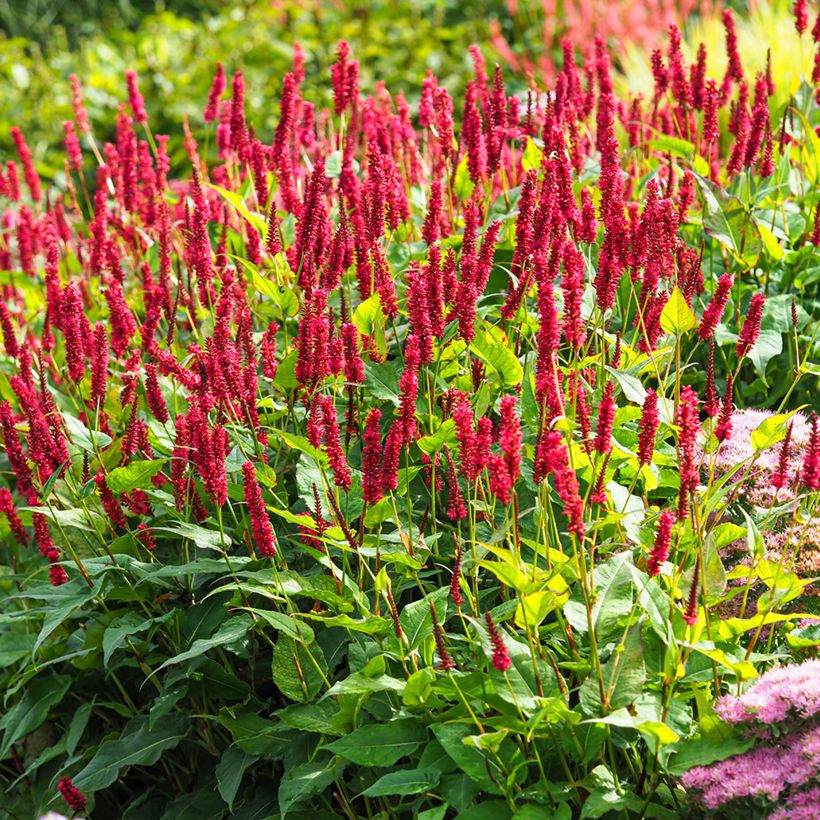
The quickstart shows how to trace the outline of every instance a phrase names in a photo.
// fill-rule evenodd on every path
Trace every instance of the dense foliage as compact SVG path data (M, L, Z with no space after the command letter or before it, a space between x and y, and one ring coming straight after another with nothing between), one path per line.
M581 55L566 41L563 65L548 92L508 93L501 68L489 73L476 47L463 99L428 72L412 106L382 84L360 91L360 65L342 41L330 70L327 110L302 99L307 59L299 48L280 83L272 131L251 125L243 74L218 69L199 118L180 127L188 171L174 175L166 137L154 132L136 73L127 72L112 143L98 143L79 81L73 84L73 117L65 123L65 194L42 182L22 130L11 131L17 157L3 165L1 222L0 493L0 678L4 691L0 763L8 818L66 807L98 817L510 817L687 816L712 809L705 781L679 775L747 753L752 742L726 701L767 668L816 651L820 636L810 591L820 536L820 431L812 407L818 387L820 68L778 107L775 75L747 76L726 13L727 72L711 80L705 51L690 65L675 26L653 59L652 99L617 96L607 49L598 38ZM794 746L807 775L776 794L798 806L816 786L820 757ZM803 47L817 56L820 22L796 15Z

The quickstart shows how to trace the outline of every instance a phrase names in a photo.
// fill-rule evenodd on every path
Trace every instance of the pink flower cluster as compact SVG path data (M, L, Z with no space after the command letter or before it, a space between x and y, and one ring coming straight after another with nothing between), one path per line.
M760 723L768 725L778 724L788 719L798 718L802 720L808 719L820 713L820 659L811 659L800 664L775 668L765 673L739 697L726 695L717 702L716 711L726 722L734 724L749 724Z
M797 735L789 735L776 745L757 747L743 754L734 756L709 766L698 766L685 773L681 778L682 785L687 789L697 792L701 802L709 809L716 809L734 800L763 797L773 802L777 801L792 787L798 787L814 780L820 775L820 726Z

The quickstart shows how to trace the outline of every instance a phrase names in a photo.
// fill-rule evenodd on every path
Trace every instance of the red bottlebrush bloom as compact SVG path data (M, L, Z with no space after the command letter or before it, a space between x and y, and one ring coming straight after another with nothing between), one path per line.
M244 498L247 505L251 522L251 529L255 547L263 557L272 557L276 552L276 541L257 479L255 467L252 462L246 462L242 465Z
M402 443L410 443L416 439L416 421L415 417L416 403L419 388L418 371L421 362L421 358L418 340L415 336L410 336L407 341L405 349L405 359L404 368L399 383L401 394L398 420L400 421L403 433Z
M341 333L343 350L345 379L353 385L365 382L365 368L359 350L359 335L358 330L353 322L348 322L342 325Z
M445 448L447 463L447 478L449 502L447 513L450 519L455 521L466 517L467 513L467 508L462 493L452 457L449 451Z
M152 554L156 548L156 542L153 536L153 531L145 522L138 523L136 536L140 543Z
M33 201L39 203L42 197L41 188L41 182L34 165L30 151L23 135L19 128L13 126L10 130L10 134L14 142L23 170L23 175L30 192Z
M231 146L241 157L248 138L245 117L245 86L244 77L241 71L237 71L234 75L232 81L232 94L230 110L230 128Z
M700 578L700 559L696 557L696 561L686 608L683 614L683 618L686 623L691 626L696 625L698 618L698 606Z
M435 105L437 86L437 78L429 68L422 84L422 88L418 111L418 115L419 125L423 128L429 128L434 122L436 114L435 109Z
M148 122L148 116L144 104L144 100L139 90L137 82L137 74L133 71L126 71L125 75L129 97L129 102L133 115L135 121L139 124L143 125Z
M787 486L790 482L789 467L789 453L792 433L793 423L790 423L787 429L786 435L781 446L777 467L771 478L771 483L774 488L778 490Z
M104 511L108 517L112 529L127 529L128 524L122 509L119 503L107 485L105 474L100 469L94 477L94 481L96 485Z
M654 96L655 100L659 100L667 90L669 82L669 76L663 61L663 57L661 51L656 49L651 53L651 63L654 82Z
M146 379L145 386L147 403L153 415L162 425L168 421L169 417L165 401L162 395L159 384L156 365L148 364L146 367Z
M728 272L719 278L712 298L703 313L698 330L699 337L704 340L712 336L723 315L726 306L734 283L734 276Z
M58 789L65 802L73 811L78 812L85 810L86 806L86 799L80 791L73 784L70 778L64 776L58 783Z
M583 502L579 494L579 487L576 475L569 462L569 454L560 433L555 430L543 430L537 442L533 468L533 482L538 483L543 482L550 473L554 473L556 490L564 505L564 513L568 520L568 531L576 534L579 539L584 539L585 527L583 520Z
M109 354L106 328L103 323L97 323L94 329L93 352L91 387L91 400L94 405L101 408L105 402Z
M348 43L342 40L337 47L337 61L331 67L331 77L334 95L334 110L337 115L342 114L349 106L357 101L358 95L358 77L359 69L358 62L349 60L350 50Z
M485 177L487 170L487 154L481 118L478 108L478 89L474 81L469 81L467 88L463 110L462 138L467 154L469 175L474 184L481 184Z
M725 95L727 93L732 81L741 82L744 78L744 74L740 57L733 13L729 9L725 9L722 14L722 20L725 31L725 39L728 64L725 77L723 83Z
M268 327L263 336L260 345L260 357L262 362L263 374L270 379L275 379L278 363L276 358L277 348L276 336L279 329L278 323L272 322Z
M477 463L473 413L469 398L466 394L455 391L451 411L451 415L455 423L456 437L459 443L461 471L468 481L475 481L482 466Z
M457 542L456 547L455 560L452 573L449 594L451 599L456 606L460 606L463 602L463 597L461 593L461 571L463 555L462 551Z
M362 440L362 492L364 502L372 504L376 503L382 498L383 492L381 432L380 428L381 412L378 408L374 408L369 411L365 424L365 429Z
M49 567L49 579L52 586L57 587L65 584L68 580L68 576L64 568L56 563L52 563Z
M74 122L69 120L63 123L66 151L71 167L78 172L82 171L82 167L83 161L81 147L75 130L75 126Z
M698 482L697 446L697 435L700 428L698 410L699 399L696 393L691 387L687 386L682 389L675 420L679 429L677 446L679 459L680 481L680 487L678 513L678 519L683 520L687 514L689 496L696 490Z
M445 88L437 88L435 100L435 125L442 161L446 162L453 153L454 134L453 115L453 101Z
M611 454L611 452L607 452L598 472L593 492L590 496L591 503L601 505L607 504L607 496L605 487L607 470Z
M349 490L351 485L351 477L346 457L341 445L340 434L336 416L336 410L331 397L324 396L317 400L321 402L322 415L321 419L324 444L332 472L333 471L335 484L345 490Z
M760 331L762 316L766 298L763 293L755 293L747 310L745 321L740 333L736 347L736 356L740 359L744 358L757 341Z
M598 421L595 440L593 446L596 451L600 453L606 453L610 452L612 445L612 432L615 414L617 408L614 398L615 387L614 382L610 380L605 386L598 414Z
M14 359L18 358L19 348L15 332L8 309L5 302L0 302L0 329L2 329L4 348L8 356Z
M397 488L399 463L400 455L403 442L402 430L400 421L396 420L392 425L386 437L382 465L382 488L384 492L391 492Z
M568 343L576 349L580 349L586 338L584 321L581 312L581 308L584 286L584 258L573 246L568 246L564 253L564 273L561 284L564 300L563 332Z
M794 22L795 28L799 35L802 35L806 30L808 26L808 5L806 0L795 0L793 7Z
M820 428L817 414L813 413L811 419L811 429L808 443L805 449L801 474L801 483L810 491L815 491L820 490Z
M714 433L719 442L727 441L731 436L732 431L733 397L733 391L732 374L728 375L726 389L721 404L720 411L715 424Z
M206 107L204 113L204 119L206 123L210 123L218 119L218 111L219 101L223 94L226 88L226 76L222 64L218 62L216 68L212 84L209 93Z
M492 659L492 663L495 669L501 672L506 672L512 665L509 653L504 643L500 633L492 618L491 613L485 609L485 619L493 652Z
M17 480L17 488L26 498L30 506L37 503L38 495L33 483L32 474L25 455L22 449L15 426L16 422L11 406L8 401L2 400L0 404L0 427L2 427L4 441L3 444L6 455Z
M508 475L512 486L518 479L520 473L521 461L522 438L520 418L516 412L517 398L512 395L507 395L501 398L500 412L499 441Z
M18 515L15 508L10 491L4 487L0 489L0 510L6 517L11 531L17 543L23 546L27 545L29 540Z
M82 135L90 132L91 128L87 113L84 104L82 91L82 87L79 80L75 74L71 74L69 77L72 89L72 105L74 112L76 125L78 130Z
M437 177L432 182L430 197L422 233L423 238L428 245L431 245L439 239L442 213L442 186L441 179Z
M581 192L581 220L579 229L577 235L579 241L590 243L595 243L597 236L597 222L596 222L594 205L588 188L583 188Z
M83 358L83 351L84 347L82 329L83 304L78 291L73 283L69 283L65 289L60 307L60 314L62 318L62 326L66 341L66 362L68 366L68 376L76 382L80 381L85 374L85 362Z
M434 638L439 659L439 668L443 671L448 671L455 668L455 664L446 649L440 624L438 622L434 603L430 600L430 609Z
M706 376L706 382L704 402L704 409L708 416L713 418L717 415L720 409L720 402L716 392L714 373L714 359L715 345L714 338L710 338L710 345Z
M649 556L647 564L647 573L651 577L657 576L660 572L662 565L667 559L669 554L672 528L676 517L670 511L663 511L659 517L654 544Z

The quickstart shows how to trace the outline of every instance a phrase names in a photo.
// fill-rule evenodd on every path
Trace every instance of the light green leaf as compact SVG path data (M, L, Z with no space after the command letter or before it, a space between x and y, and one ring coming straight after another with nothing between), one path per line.
M164 459L154 459L150 460L132 461L127 466L114 468L106 477L106 483L111 492L117 495L137 489L152 488L151 479L161 471L164 463Z
M675 287L662 311L660 321L662 329L667 333L678 335L696 328L698 323L696 317L679 288Z

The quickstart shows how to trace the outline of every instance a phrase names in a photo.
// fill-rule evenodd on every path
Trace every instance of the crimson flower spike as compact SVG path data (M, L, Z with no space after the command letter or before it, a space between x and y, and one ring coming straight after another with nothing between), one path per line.
M512 665L509 653L504 643L500 633L492 618L490 613L487 609L485 612L485 619L493 652L492 657L492 663L495 669L501 672L506 672Z

